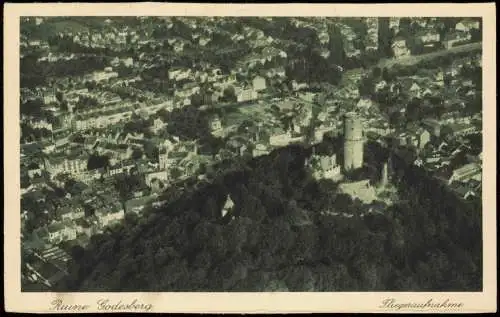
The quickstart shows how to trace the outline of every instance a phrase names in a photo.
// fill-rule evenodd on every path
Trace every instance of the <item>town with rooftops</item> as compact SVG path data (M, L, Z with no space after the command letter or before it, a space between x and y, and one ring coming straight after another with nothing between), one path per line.
M377 17L74 17L22 17L20 39L20 166L22 270L22 291L118 291L238 290L265 291L437 290L476 290L481 266L482 130L482 23L481 18ZM456 265L464 277L445 285ZM425 233L408 232L414 225L426 227ZM359 241L359 248L332 241ZM462 232L472 233L466 242L459 237ZM424 242L433 246L422 252ZM423 221L414 213L426 214Z

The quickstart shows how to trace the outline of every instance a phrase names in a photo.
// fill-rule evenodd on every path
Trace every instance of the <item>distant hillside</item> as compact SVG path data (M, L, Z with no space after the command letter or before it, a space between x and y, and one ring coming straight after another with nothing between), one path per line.
M89 28L87 24L72 17L71 19L63 20L57 20L59 19L45 21L39 25L31 22L25 23L21 23L21 34L27 35L31 39L49 40L48 38L57 34L64 31L66 32L70 31L73 32L88 32Z
M411 169L400 166L401 196L408 192L406 203L389 208L381 215L367 214L363 217L355 216L369 208L343 195L335 195L336 185L328 181L315 182L303 168L304 158L311 153L296 145L250 161L245 169L228 174L212 184L184 194L177 199L175 189L168 205L155 211L149 211L140 219L128 215L124 224L116 227L106 234L92 237L90 246L82 253L74 251L75 260L70 266L70 274L54 291L277 291L364 291L375 290L398 291L477 291L481 289L481 215L477 213L477 206L468 206L447 195L439 186ZM237 217L231 221L219 218L220 212L229 193L235 204L232 214ZM320 215L322 209L353 214L353 218Z

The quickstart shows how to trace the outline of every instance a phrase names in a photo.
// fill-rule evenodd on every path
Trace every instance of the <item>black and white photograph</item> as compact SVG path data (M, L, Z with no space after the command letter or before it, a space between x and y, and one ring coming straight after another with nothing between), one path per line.
M20 218L20 284L22 293L211 292L251 293L260 292L484 292L484 212L495 213L495 209L483 207L483 170L483 108L483 53L484 25L482 16L371 16L368 10L365 16L249 16L117 15L111 12L98 15L32 15L19 17L19 68L18 129L20 210L7 210Z

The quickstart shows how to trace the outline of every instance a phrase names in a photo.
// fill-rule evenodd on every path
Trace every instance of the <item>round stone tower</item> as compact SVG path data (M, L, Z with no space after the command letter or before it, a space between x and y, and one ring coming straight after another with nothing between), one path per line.
M363 132L362 123L360 118L355 112L350 112L345 115L344 120L344 169L348 171L360 168L363 166L363 147L364 143L363 138Z

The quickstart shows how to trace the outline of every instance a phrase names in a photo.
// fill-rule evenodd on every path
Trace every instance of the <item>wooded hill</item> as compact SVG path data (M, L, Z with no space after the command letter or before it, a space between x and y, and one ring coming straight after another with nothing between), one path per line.
M402 159L394 156L395 180L398 184L399 194L404 202L386 209L383 215L367 214L363 217L358 216L369 207L344 195L335 195L336 185L328 181L315 182L304 168L304 159L311 151L298 146L291 146L247 162L246 167L222 176L215 182L184 193L171 189L171 203L156 210L150 210L140 219L128 215L125 222L104 234L93 236L88 249L73 248L74 260L70 266L70 275L54 288L58 291L333 291L480 291L482 286L481 202L467 203L456 198L443 186L415 167L406 165ZM220 212L229 193L235 203L233 213L236 217L231 222L219 218ZM319 212L326 209L354 214L352 218L337 216L323 216ZM373 156L388 155L381 150Z

